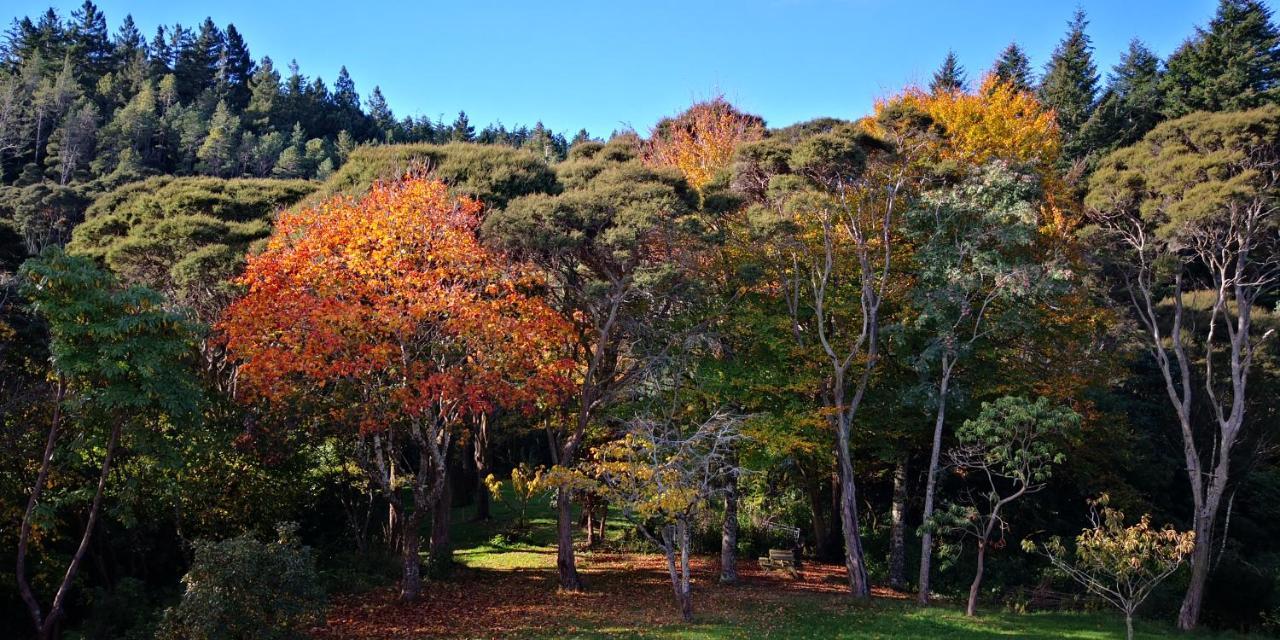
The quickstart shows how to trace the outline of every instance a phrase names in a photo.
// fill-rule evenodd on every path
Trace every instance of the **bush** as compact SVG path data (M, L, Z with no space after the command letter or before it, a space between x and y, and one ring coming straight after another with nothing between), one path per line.
M311 548L298 545L296 523L279 526L279 541L264 544L246 535L221 541L197 541L192 567L183 579L186 590L180 603L166 611L157 637L161 640L216 640L305 638L304 627L322 620L324 597Z

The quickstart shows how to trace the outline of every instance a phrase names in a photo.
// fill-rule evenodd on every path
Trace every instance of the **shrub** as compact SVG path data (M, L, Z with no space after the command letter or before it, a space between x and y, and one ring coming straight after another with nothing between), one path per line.
M262 640L306 637L303 628L322 619L324 596L311 548L298 545L296 523L279 526L279 540L265 544L247 535L220 541L196 541L193 565L183 579L186 590L179 604L166 611L157 637L161 640Z

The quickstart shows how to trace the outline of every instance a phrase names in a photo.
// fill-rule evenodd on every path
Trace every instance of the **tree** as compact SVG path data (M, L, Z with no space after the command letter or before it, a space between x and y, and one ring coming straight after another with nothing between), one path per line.
M459 111L458 116L450 127L450 140L457 142L470 142L474 140L475 136L475 128L470 124L469 119L464 111Z
M228 24L225 34L225 46L219 61L220 68L218 72L228 87L226 98L234 111L239 112L244 110L248 105L252 95L251 81L256 72L254 62L247 44L234 24Z
M1002 537L1008 526L1001 511L1015 500L1043 489L1051 476L1053 467L1064 462L1060 439L1079 426L1080 416L1070 409L1053 406L1047 398L1042 397L1033 402L1021 397L1004 397L984 403L978 416L965 422L957 433L958 445L948 452L951 466L964 475L971 473L984 480L980 497L968 492L961 503L954 503L927 525L943 530L957 531L976 540L977 552L977 568L969 593L966 615L974 616L984 571L986 553L994 534Z
M913 330L922 334L925 345L918 357L917 367L935 378L929 392L936 409L924 500L923 521L932 519L948 404L956 368L992 340L1007 339L1024 330L1038 299L1061 285L1062 274L1036 251L1043 193L1038 179L1001 163L993 163L974 172L957 185L926 193L917 206L904 215L904 234L914 247L913 258L916 280L909 295L915 320ZM932 531L926 528L922 531L918 598L922 604L929 602L930 569L933 550Z
M651 351L664 349L673 338L669 324L672 311L682 306L683 285L694 265L680 257L698 244L688 229L696 227L696 196L675 170L646 168L637 157L634 140L619 139L607 144L581 144L570 158L556 167L561 193L529 195L512 200L505 208L491 213L485 223L484 234L491 243L535 263L548 275L552 305L574 322L575 344L573 355L579 374L571 415L550 434L554 463L568 468L574 464L589 428L639 380L649 363ZM569 492L558 493L558 569L561 589L582 589L573 553L573 522Z
M277 111L281 106L281 79L279 74L274 68L271 58L265 56L248 82L250 96L244 115L251 130L264 131L273 124Z
M1272 22L1272 13L1265 3L1256 0L1220 0L1217 12L1207 29L1197 28L1195 36L1187 41L1170 56L1160 87L1165 96L1163 113L1172 119L1196 111L1232 111L1249 109L1280 100L1280 32Z
M397 128L397 124L392 111L386 101L379 87L375 86L374 90L367 99L367 107L369 116L380 133L381 138L389 142L395 140L393 135Z
M1029 92L1033 90L1033 78L1030 63L1030 59L1022 48L1015 42L1008 45L1002 52L990 71L999 81L1011 85L1016 91Z
M1133 616L1155 587L1181 567L1194 546L1195 532L1179 532L1169 526L1159 529L1152 528L1149 515L1143 515L1137 524L1126 527L1123 512L1109 507L1109 497L1105 494L1091 502L1090 527L1083 530L1075 540L1075 561L1069 561L1066 549L1058 538L1052 538L1040 548L1030 539L1024 539L1023 548L1028 552L1038 552L1050 560L1054 566L1093 593L1103 598L1121 610L1125 617L1127 639L1134 640Z
M1091 38L1084 32L1088 22L1083 11L1078 9L1069 25L1069 30L1065 38L1056 48L1048 64L1039 89L1040 100L1055 112L1063 140L1064 159L1071 161L1080 157L1087 151L1077 135L1094 110L1097 88L1098 76L1092 56Z
M777 285L786 298L793 335L825 371L818 391L835 436L841 524L850 591L854 597L868 598L870 590L862 547L852 456L852 427L881 354L880 312L890 278L895 224L912 193L920 148L911 120L891 105L884 105L879 117L862 125L839 124L789 145L767 141L744 147L735 179L747 193L758 192L754 184L766 183L763 210L788 223L792 230L780 249L788 259Z
M279 407L311 406L342 435L355 440L359 465L391 505L403 541L401 599L413 601L420 591L418 536L422 516L435 508L445 482L446 456L460 423L499 407L530 409L555 397L568 383L567 362L559 355L569 338L568 324L535 294L543 284L527 270L482 247L477 238L480 203L451 197L443 181L410 176L395 183L380 183L358 201L340 197L316 207L282 213L264 253L250 258L241 282L249 292L229 308L221 324L229 352L244 361L239 374L245 401L260 400ZM404 502L401 486L411 488L412 508Z
M1183 630L1196 627L1210 569L1210 550L1222 500L1232 477L1232 461L1242 437L1248 406L1246 392L1258 347L1272 334L1255 335L1253 313L1280 285L1280 242L1277 198L1280 177L1273 169L1280 160L1280 107L1270 106L1239 113L1195 114L1161 124L1135 145L1109 154L1092 177L1086 201L1100 251L1120 297L1128 301L1141 326L1145 345L1156 361L1178 423L1192 498L1195 547L1191 555L1191 578L1177 624ZM1211 425L1200 424L1192 410L1202 402L1207 406ZM1208 298L1207 306L1197 302L1196 293Z
M957 92L965 91L967 82L964 69L960 64L954 51L949 50L940 67L933 75L929 88L932 93Z
M606 497L623 505L623 512L647 538L663 551L677 605L685 622L691 621L693 614L690 567L691 535L698 515L706 508L708 501L729 485L724 480L738 472L734 459L741 418L725 412L716 412L702 422L684 427L667 419L657 420L640 417L630 421L625 436L594 451L593 472L605 487Z
M55 376L53 409L43 453L22 520L19 537L16 570L19 590L40 639L53 638L66 608L66 600L87 551L99 516L115 456L123 437L132 437L135 432L155 428L166 419L178 422L193 416L199 393L187 364L192 351L192 329L183 320L163 310L160 297L143 288L120 289L112 276L84 258L68 256L57 249L51 249L22 265L23 293L48 327L50 352ZM103 428L108 432L102 445L103 456L96 488L85 488L92 496L80 539L48 609L43 609L28 579L26 565L28 550L57 447L65 429L77 438L99 439Z
M701 191L721 172L727 170L739 145L761 139L764 134L764 121L757 116L742 113L722 97L717 97L709 101L696 103L678 116L662 120L655 126L644 151L646 160L654 164L676 168L684 175L690 186Z
M196 154L200 162L199 168L202 172L221 177L226 177L234 173L236 167L235 152L240 142L240 120L238 116L232 115L225 101L220 100L209 123L209 131Z
M1163 96L1160 89L1161 75L1159 58L1136 38L1111 73L1108 86L1099 100L1097 107L1082 127L1079 135L1091 154L1100 157L1116 149L1135 143L1162 120Z

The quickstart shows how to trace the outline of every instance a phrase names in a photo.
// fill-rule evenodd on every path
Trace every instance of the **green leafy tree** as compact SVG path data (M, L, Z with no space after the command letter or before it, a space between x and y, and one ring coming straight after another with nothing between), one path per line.
M90 543L101 509L115 455L123 435L155 427L160 420L182 420L194 416L199 393L188 363L193 343L192 329L179 318L163 310L160 297L143 288L120 289L113 277L85 258L71 257L54 248L22 266L23 292L36 314L48 325L49 349L56 377L53 415L49 426L45 448L21 524L16 572L22 598L40 638L53 638L65 610L68 595ZM103 428L108 432L102 445L101 470L92 497L78 545L48 608L43 608L28 579L26 565L28 548L60 438L97 438Z
M961 501L952 504L926 525L940 530L956 532L975 539L977 550L977 569L969 591L966 614L974 617L984 572L986 555L995 535L1002 538L1008 526L1003 513L1004 509L1015 500L1044 489L1055 467L1063 463L1062 440L1079 427L1080 416L1068 408L1054 406L1049 399L1042 397L1034 401L1019 397L1004 397L984 403L978 416L965 422L957 433L958 445L948 452L949 464L961 474L979 476L979 495L969 491Z
M220 177L226 177L234 173L238 167L236 160L236 150L240 143L241 129L239 117L232 114L225 101L219 101L209 124L209 131L197 152L200 172Z
M166 610L157 636L158 640L282 640L307 638L306 628L323 621L325 597L311 548L299 545L297 524L279 526L277 540L263 544L248 534L221 541L197 540L191 568L183 578L185 590L179 604Z
M488 215L482 233L491 242L540 266L550 277L550 298L561 313L574 319L577 338L576 361L583 373L571 405L574 415L550 434L557 464L570 467L577 458L589 426L601 420L620 395L637 382L648 364L645 352L654 343L665 345L664 327L673 306L680 303L680 284L688 278L688 268L675 257L692 246L689 228L695 220L697 197L676 170L647 168L639 161L634 138L579 145L570 159L556 167L560 194L536 194L514 199L504 208ZM558 569L561 588L573 590L582 589L573 551L571 497L568 491L558 493Z
M1090 180L1086 203L1093 226L1089 231L1120 299L1128 302L1142 329L1143 342L1158 366L1169 402L1176 414L1193 504L1194 551L1191 556L1191 578L1178 619L1179 628L1190 629L1198 624L1211 562L1210 550L1223 501L1234 477L1250 409L1247 394L1257 352L1270 331L1258 335L1253 320L1280 287L1280 219L1277 205L1280 177L1273 168L1280 162L1280 106L1272 105L1243 112L1197 113L1159 125L1136 144L1106 156ZM1209 421L1196 418L1199 412L1209 413ZM1196 292L1208 302L1195 303Z
M957 185L926 193L916 207L904 215L904 236L912 243L915 280L909 296L914 322L909 331L916 332L923 343L915 366L924 374L933 378L928 391L935 409L931 449L924 493L923 521L932 520L948 408L957 368L989 344L1014 337L1028 329L1038 303L1055 289L1064 289L1065 270L1037 250L1044 194L1039 179L999 162L978 169ZM927 602L933 549L932 532L926 527L922 533L919 590L921 602Z

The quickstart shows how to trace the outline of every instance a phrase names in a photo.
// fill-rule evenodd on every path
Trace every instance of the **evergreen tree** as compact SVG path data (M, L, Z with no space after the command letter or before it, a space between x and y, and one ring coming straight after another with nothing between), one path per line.
M1160 60L1142 43L1135 38L1110 75L1108 85L1090 118L1081 129L1080 138L1090 154L1100 157L1113 150L1133 144L1160 122L1162 106Z
M1243 110L1280 100L1280 34L1271 19L1271 11L1260 0L1221 0L1218 9L1207 30L1199 27L1195 35L1170 56L1162 87L1165 97L1164 113L1167 117L1174 118L1195 111L1226 111Z
M930 91L934 93L963 92L967 82L964 68L959 63L954 51L949 50L940 68L934 73L930 86Z
M161 77L173 71L173 66L174 57L169 38L165 27L162 25L157 27L156 32L148 48L151 73L152 77Z
M245 112L248 128L261 132L265 131L273 124L277 109L281 106L281 79L279 73L275 71L273 63L270 57L264 57L249 81L250 97Z
M470 123L465 111L460 111L457 117L450 128L450 139L453 141L470 142L474 140L475 136L475 129Z
M220 101L217 106L211 119L208 132L197 152L197 158L199 162L199 170L203 173L223 177L231 175L236 165L236 151L240 142L240 118L232 114L225 101Z
M1083 156L1086 150L1078 135L1081 128L1091 115L1094 107L1099 77L1092 56L1091 40L1085 31L1088 23L1083 10L1077 10L1070 23L1067 35L1055 50L1047 66L1039 91L1041 101L1055 110L1064 139L1063 150L1064 159L1070 161Z
M139 54L146 55L147 45L131 14L127 14L122 22L113 40L114 58L121 63L126 64L134 59Z
M92 1L86 0L81 7L72 13L72 22L70 30L70 54L86 87L94 87L100 78L111 72L114 64L113 49L104 15Z
M231 108L236 111L243 111L247 106L251 97L250 81L255 72L253 60L246 42L233 24L228 24L225 34L225 46L222 57L223 65L222 73L229 87L226 97Z
M306 176L306 147L305 134L300 123L295 123L288 143L279 156L272 173L274 177L289 178L300 178Z
M583 143L593 141L586 129L582 128L575 135L570 143L570 147Z
M367 112L379 133L379 137L388 142L394 141L393 134L399 126L379 87L375 86L367 101Z
M992 74L1002 82L1009 84L1021 91L1030 91L1034 88L1029 57L1016 42L1008 45L1002 52L992 68Z
M222 56L225 45L225 36L209 17L201 23L198 35L186 46L180 46L177 51L177 63L175 71L178 81L179 94L184 102L192 100L205 90L212 87L217 73L217 65Z

